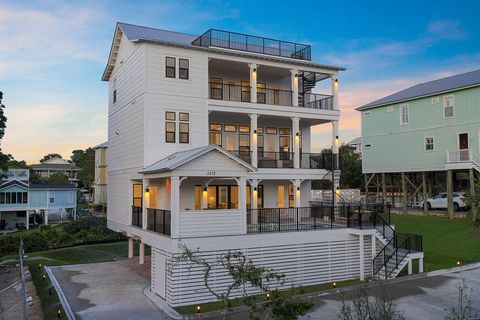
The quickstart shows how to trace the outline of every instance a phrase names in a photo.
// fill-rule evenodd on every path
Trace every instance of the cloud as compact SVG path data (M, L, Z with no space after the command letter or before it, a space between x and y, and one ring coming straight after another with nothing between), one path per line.
M455 20L434 20L436 21L431 21L428 25L427 29L428 33L432 36L437 40L462 40L466 39L466 34L460 27L459 21Z

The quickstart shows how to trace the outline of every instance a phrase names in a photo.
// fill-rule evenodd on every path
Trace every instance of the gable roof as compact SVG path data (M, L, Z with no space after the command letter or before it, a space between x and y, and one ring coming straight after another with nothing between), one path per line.
M0 185L0 189L3 189L10 186L15 185L16 185L23 188L28 189L28 187L29 187L27 183L22 182L18 180L4 180Z
M59 170L69 170L78 171L82 169L73 164L68 163L66 164L45 163L39 163L41 164L37 164L31 165L32 169L37 170L54 170L52 171Z
M369 103L356 109L356 110L360 111L399 102L411 100L417 98L428 96L474 86L480 86L480 70L473 71L448 77L423 83L411 87L375 101Z
M250 56L253 55L243 51L234 52L236 50L224 50L214 47L204 47L191 44L199 36L190 34L179 32L130 24L121 22L117 22L106 67L102 76L102 81L108 81L113 70L120 45L122 34L125 34L128 40L136 42L141 41L152 42L172 46L178 46L186 48L204 51L209 51L226 54L242 54ZM347 70L342 67L319 64L311 61L306 61L300 60L296 61L292 61L285 57L261 56L253 54L257 58L262 58L277 61L286 62L286 58L289 63L300 65L316 67L339 71Z
M156 173L160 172L171 171L211 151L215 150L223 154L229 158L233 160L242 165L251 171L257 170L252 166L224 149L216 145L208 145L206 146L197 148L179 152L177 152L143 169L140 173Z
M362 138L360 137L358 137L354 139L349 142L348 141L348 145L352 145L361 144L362 142Z
M105 142L104 142L100 144L93 147L93 149L103 148L107 148L108 146L108 141L107 141Z

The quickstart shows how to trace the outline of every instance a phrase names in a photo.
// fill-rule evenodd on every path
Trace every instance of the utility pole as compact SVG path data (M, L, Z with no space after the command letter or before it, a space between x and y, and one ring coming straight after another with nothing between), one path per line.
M25 276L23 263L24 255L24 249L23 238L21 238L20 241L19 256L20 266L21 280L22 286L21 290L22 298L23 312L23 316L24 320L28 320L27 300L26 301Z

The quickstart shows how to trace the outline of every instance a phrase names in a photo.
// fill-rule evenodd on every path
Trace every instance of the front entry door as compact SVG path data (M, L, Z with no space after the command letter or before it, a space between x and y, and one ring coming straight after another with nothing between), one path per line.
M285 208L285 186L281 185L277 187L277 198L278 208Z
M458 146L459 144L460 161L468 161L469 159L469 153L468 149L469 149L468 133L460 133L458 136L459 141Z

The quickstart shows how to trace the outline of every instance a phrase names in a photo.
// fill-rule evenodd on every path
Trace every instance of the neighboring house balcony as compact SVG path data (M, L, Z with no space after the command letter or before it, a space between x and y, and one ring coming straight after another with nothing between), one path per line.
M264 64L250 63L212 58L209 62L209 80L208 87L209 109L219 111L232 111L249 113L253 110L263 114L291 115L297 113L309 115L313 118L321 116L325 116L331 120L338 120L339 113L338 108L338 81L335 74L300 70L295 67L285 68Z
M447 151L447 160L446 169L468 169L473 168L480 172L480 155L471 149L465 149L459 150Z

